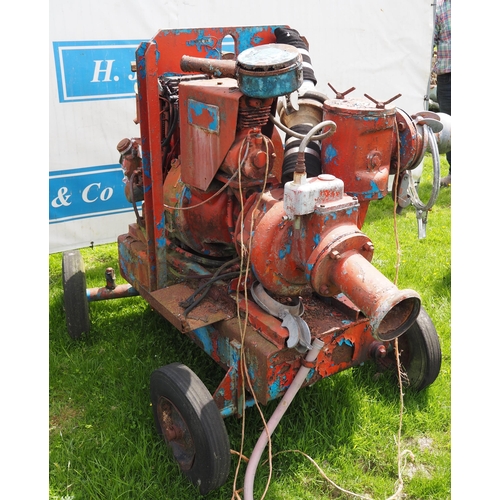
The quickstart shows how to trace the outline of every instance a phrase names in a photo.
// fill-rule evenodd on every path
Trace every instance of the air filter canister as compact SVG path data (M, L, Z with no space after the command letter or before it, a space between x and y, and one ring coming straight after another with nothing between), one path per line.
M302 57L298 49L290 45L282 44L267 44L250 48L240 53L237 58L236 76L241 92L249 97L260 98L273 98L289 94L297 90L303 82L302 65Z

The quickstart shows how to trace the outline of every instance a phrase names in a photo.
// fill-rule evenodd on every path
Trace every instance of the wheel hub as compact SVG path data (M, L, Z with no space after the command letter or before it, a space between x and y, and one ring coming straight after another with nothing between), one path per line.
M184 419L181 414L172 402L165 397L161 396L158 401L157 408L158 419L160 423L164 438L170 446L173 452L175 458L183 471L189 470L193 465L195 454L195 448L193 439Z

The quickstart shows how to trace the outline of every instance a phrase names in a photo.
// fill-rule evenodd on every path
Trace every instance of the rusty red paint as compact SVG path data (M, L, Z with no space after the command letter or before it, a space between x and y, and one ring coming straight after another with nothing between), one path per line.
M287 329L281 326L282 321L268 314L264 314L261 308L252 301L246 301L242 299L238 302L243 313L248 313L248 320L251 325L258 330L261 335L277 347L284 348L289 335L289 333Z
M245 287L257 280L278 299L301 296L304 309L302 319L307 323L312 337L326 342L307 384L370 360L384 358L391 332L410 322L418 308L418 296L396 288L372 266L373 246L361 230L370 201L386 196L388 176L398 152L397 127L408 145L402 157L404 162L414 162L422 152L422 140L408 117L364 103L360 106L344 99L324 102L324 119L336 122L337 132L323 141L321 159L326 188L319 187L321 179L307 180L309 191L295 185L289 207L285 209L281 177L284 149L278 130L268 118L277 111L277 100L248 98L238 89L231 61L226 65L211 59L220 57L223 37L230 35L234 37L236 54L250 46L275 42L274 26L160 31L151 41L142 44L137 53L138 100L137 116L140 120L144 195L144 225L130 224L128 233L118 238L121 274L157 312L207 352L226 372L213 397L224 416L241 413L252 388L259 403L264 404L284 394L302 364L303 353L286 345L290 332L282 324L282 319L272 316L243 294L245 288L232 276L214 285L206 297L187 314L182 304L194 293L201 279L212 274L225 262L239 255L252 271ZM174 104L162 105L158 89L159 78L195 71L212 72L210 79L181 81L178 89L179 121L167 145L163 142L174 115ZM386 318L385 338L377 340L377 330ZM199 54L209 59L199 68ZM249 370L242 378L243 357ZM224 78L213 78L218 68ZM344 182L335 184L331 174Z
M344 181L345 192L358 198L360 202L371 201L380 199L387 195L388 182L393 146L396 141L396 108L384 109L379 109L371 102L357 99L343 100L335 99L324 102L324 119L334 121L337 125L336 133L323 140L321 156L323 167L323 172L335 175Z

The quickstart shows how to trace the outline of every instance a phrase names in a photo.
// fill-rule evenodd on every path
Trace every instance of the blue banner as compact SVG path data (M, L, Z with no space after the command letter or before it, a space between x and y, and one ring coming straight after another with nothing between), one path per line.
M50 172L49 179L49 224L58 223L98 216L110 215L133 211L132 205L127 201L124 191L124 174L120 164L96 167Z
M108 99L130 98L135 96L134 85L137 79L136 73L131 71L131 64L135 59L135 52L141 40L124 41L103 41L53 42L53 46L60 103Z

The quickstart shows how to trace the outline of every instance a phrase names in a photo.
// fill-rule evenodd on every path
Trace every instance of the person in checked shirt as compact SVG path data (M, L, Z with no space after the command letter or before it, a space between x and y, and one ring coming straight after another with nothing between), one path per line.
M434 71L437 77L437 99L439 106L439 111L451 115L451 0L437 0L436 8L434 34L434 44L436 48L436 55L434 67ZM441 178L440 183L441 187L448 187L451 183L451 150L445 154L449 165L449 174Z

